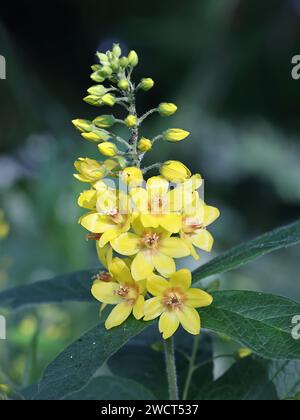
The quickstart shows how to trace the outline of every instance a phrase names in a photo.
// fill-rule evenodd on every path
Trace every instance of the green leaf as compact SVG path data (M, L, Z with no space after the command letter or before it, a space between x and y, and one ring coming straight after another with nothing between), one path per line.
M254 292L231 291L213 293L214 301L210 307L200 310L203 327L214 332L224 334L252 350L257 354L264 358L278 360L296 360L300 359L300 342L292 339L292 318L296 315L300 315L300 304L294 302L288 299L267 294Z
M91 381L87 386L79 392L71 394L66 400L82 400L96 401L127 400L154 400L156 399L152 392L142 385L131 380L113 376L106 376L102 377L99 377Z
M38 400L60 400L65 398L69 395L83 388L89 383L96 373L107 361L110 357L114 354L132 338L142 332L149 324L137 321L132 317L122 326L107 332L102 324L89 331L72 344L53 361L47 368L39 385L39 390L35 398Z
M48 280L38 282L14 288L0 293L0 306L15 309L25 306L39 304L58 303L71 301L84 302L95 302L91 295L91 287L93 282L92 278L97 272L97 270L87 270L64 275Z
M296 394L300 392L300 361L284 361L286 362L279 361L269 362L269 376L276 388L278 395L281 400L284 400L289 398L293 398Z
M278 400L278 398L274 384L269 380L267 367L263 362L254 360L250 358L237 363L218 380L202 388L195 400L226 400L237 401L241 400L252 401L272 401Z
M295 245L300 244L300 221L295 223L275 230L261 236L249 242L237 246L212 260L194 272L193 276L193 280L196 284L201 280L213 275L229 272L242 266L266 254Z

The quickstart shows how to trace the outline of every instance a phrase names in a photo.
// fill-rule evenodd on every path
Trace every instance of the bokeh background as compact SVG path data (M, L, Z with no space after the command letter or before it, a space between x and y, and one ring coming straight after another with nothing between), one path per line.
M234 245L298 218L300 209L300 83L291 78L291 58L300 52L300 0L191 0L184 2L166 0L110 2L88 0L87 1L6 2L0 6L0 53L7 59L7 80L0 82L0 205L10 226L10 234L0 245L0 290L52 277L60 273L98 266L92 245L85 242L85 233L76 223L81 213L76 204L76 198L82 187L72 177L74 160L79 156L93 156L94 147L83 141L71 124L71 119L95 117L100 112L81 101L91 83L89 79L90 67L95 61L96 49L106 50L115 42L120 42L124 50L134 49L140 54L140 63L135 78L152 77L156 82L155 90L139 96L139 108L142 112L165 100L177 103L180 110L172 120L150 118L143 133L152 136L170 126L178 126L192 131L191 140L173 146L157 144L151 156L151 161L180 158L195 172L200 172L206 180L206 201L221 208L222 217L212 229L216 239L214 255ZM68 343L95 322L98 310L85 305L67 305L25 310L17 314L8 314L9 341L0 343L0 382L12 380L24 386L38 378L44 366ZM264 258L239 271L225 275L222 287L269 291L300 300L299 275L299 248L293 248ZM202 254L202 262L209 258Z

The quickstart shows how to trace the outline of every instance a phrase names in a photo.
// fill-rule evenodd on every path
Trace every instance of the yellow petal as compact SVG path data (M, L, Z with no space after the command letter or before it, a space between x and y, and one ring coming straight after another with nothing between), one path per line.
M159 322L159 331L163 334L163 338L166 340L170 338L177 330L179 326L179 321L175 313L176 312L164 312L161 316Z
M149 292L150 293L154 296L158 297L159 296L163 296L165 290L170 288L170 283L165 279L161 277L156 275L153 275L148 278L147 283L147 288Z
M161 241L160 246L160 252L171 257L176 258L182 258L187 256L190 255L190 250L186 243L179 238L171 237L173 238L166 238Z
M168 277L173 274L176 270L176 265L173 258L163 254L164 253L158 253L153 256L153 262L156 270L162 275L166 277Z
M211 295L200 289L191 288L185 293L187 297L186 305L196 308L206 307L211 305L213 301L213 299Z
M81 193L78 200L78 204L79 206L90 210L94 210L96 208L97 196L97 191L93 190L89 190L82 193Z
M124 233L117 238L111 242L113 249L121 255L130 256L134 255L138 253L140 249L140 239L137 235L130 233Z
M136 303L133 308L133 314L136 319L139 320L144 317L144 309L145 301L144 296L139 296L139 297L136 302Z
M147 213L148 211L148 194L146 190L142 188L136 188L132 190L131 189L130 194L131 196L134 204L137 210L142 213Z
M103 247L113 240L117 238L121 233L120 229L114 228L112 229L111 229L102 234L101 239L100 237L99 244L100 248Z
M159 227L159 222L158 218L153 215L149 214L142 214L140 220L144 227L157 228Z
M188 290L190 288L192 281L192 276L191 272L187 269L182 269L173 274L170 278L170 282L172 287L181 289L184 291Z
M107 217L99 214L100 213L94 212L90 212L80 218L79 223L85 228L89 231L93 233L101 233L106 232L106 231L115 227L115 224L112 224L111 220Z
M132 305L128 304L128 302L124 302L119 304L112 310L112 311L106 321L105 324L106 329L110 329L118 326L125 322L132 312Z
M122 298L121 297L116 295L115 293L119 288L120 287L118 283L108 282L98 281L94 283L94 284L91 291L93 296L99 301L106 304L116 304L122 302Z
M99 241L96 241L96 247L98 256L100 261L107 270L112 261L113 251L110 245L107 245L103 247L100 247Z
M160 225L161 226L169 232L173 233L177 233L180 231L182 224L182 217L176 214L164 214L166 215L162 215L159 219Z
M134 259L132 263L131 269L132 275L135 281L145 280L146 279L153 273L154 267L151 256L146 253L148 252L139 252Z
M128 284L133 283L133 279L129 268L126 263L122 259L118 258L114 258L109 268L110 272L115 279L121 284Z
M201 249L207 252L211 252L212 248L213 248L214 240L213 236L207 231L207 230L204 229L200 230L195 234L190 236L190 239L193 245L200 249Z
M144 310L145 314L144 321L149 321L153 320L157 318L161 315L164 310L164 308L161 302L161 297L155 297L150 299L145 302Z
M194 308L186 306L185 305L183 309L178 309L176 312L178 318L183 328L189 333L193 335L199 335L201 330L201 322L199 314Z
M153 198L155 195L164 196L166 195L169 189L169 183L166 179L161 176L156 176L149 179L148 178L147 185L147 189L149 193L149 196Z
M220 216L220 212L217 208L209 206L205 206L204 213L204 225L207 226L208 226L218 219Z

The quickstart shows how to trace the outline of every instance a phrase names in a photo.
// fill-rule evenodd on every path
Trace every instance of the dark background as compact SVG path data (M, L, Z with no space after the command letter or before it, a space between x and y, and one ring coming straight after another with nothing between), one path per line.
M135 49L141 56L136 78L151 77L157 82L154 90L140 96L139 108L142 112L162 101L176 102L179 108L178 114L168 121L154 117L147 123L144 135L153 136L169 126L179 126L192 132L191 140L175 145L157 145L150 160L181 159L195 172L200 172L206 179L206 201L221 208L222 216L212 229L216 239L214 253L218 253L240 242L299 218L300 205L300 153L299 134L300 82L291 78L291 58L300 52L300 0L234 0L142 1L108 2L88 1L6 2L1 5L0 20L0 53L7 59L7 80L0 83L0 204L11 227L10 235L1 245L0 289L47 278L60 273L95 266L96 260L92 247L84 242L84 232L76 223L81 213L75 202L81 187L72 178L74 160L79 156L93 156L94 148L83 142L70 123L72 119L96 116L97 111L82 102L86 89L92 85L89 79L90 67L95 61L94 54L97 49L106 50L115 42L120 42L124 50ZM32 333L42 324L44 333L40 345L48 349L48 353L36 365L41 366L83 327L82 313L92 314L81 305L78 309L50 308L26 313L27 318L14 319L11 334L15 341L13 346L3 351L3 359L10 364L13 375L19 380L27 361L23 351L31 344ZM240 271L224 276L224 287L265 290L299 299L299 248L272 255ZM201 263L208 257L203 254Z

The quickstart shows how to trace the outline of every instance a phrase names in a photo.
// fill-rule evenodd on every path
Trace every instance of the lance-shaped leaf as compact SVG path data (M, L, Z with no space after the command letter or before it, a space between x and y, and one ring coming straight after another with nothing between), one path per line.
M300 313L300 304L294 302L285 298L267 294L254 292L232 291L226 291L213 293L214 301L210 307L200 310L203 326L205 328L215 332L224 334L252 350L257 354L264 358L278 360L296 360L300 359L300 341L295 340L292 336L293 318Z
M238 268L264 255L281 249L300 244L300 221L299 221L290 225L274 230L255 239L237 246L212 260L197 270L193 274L193 280L196 284L201 280L213 275L224 273Z

